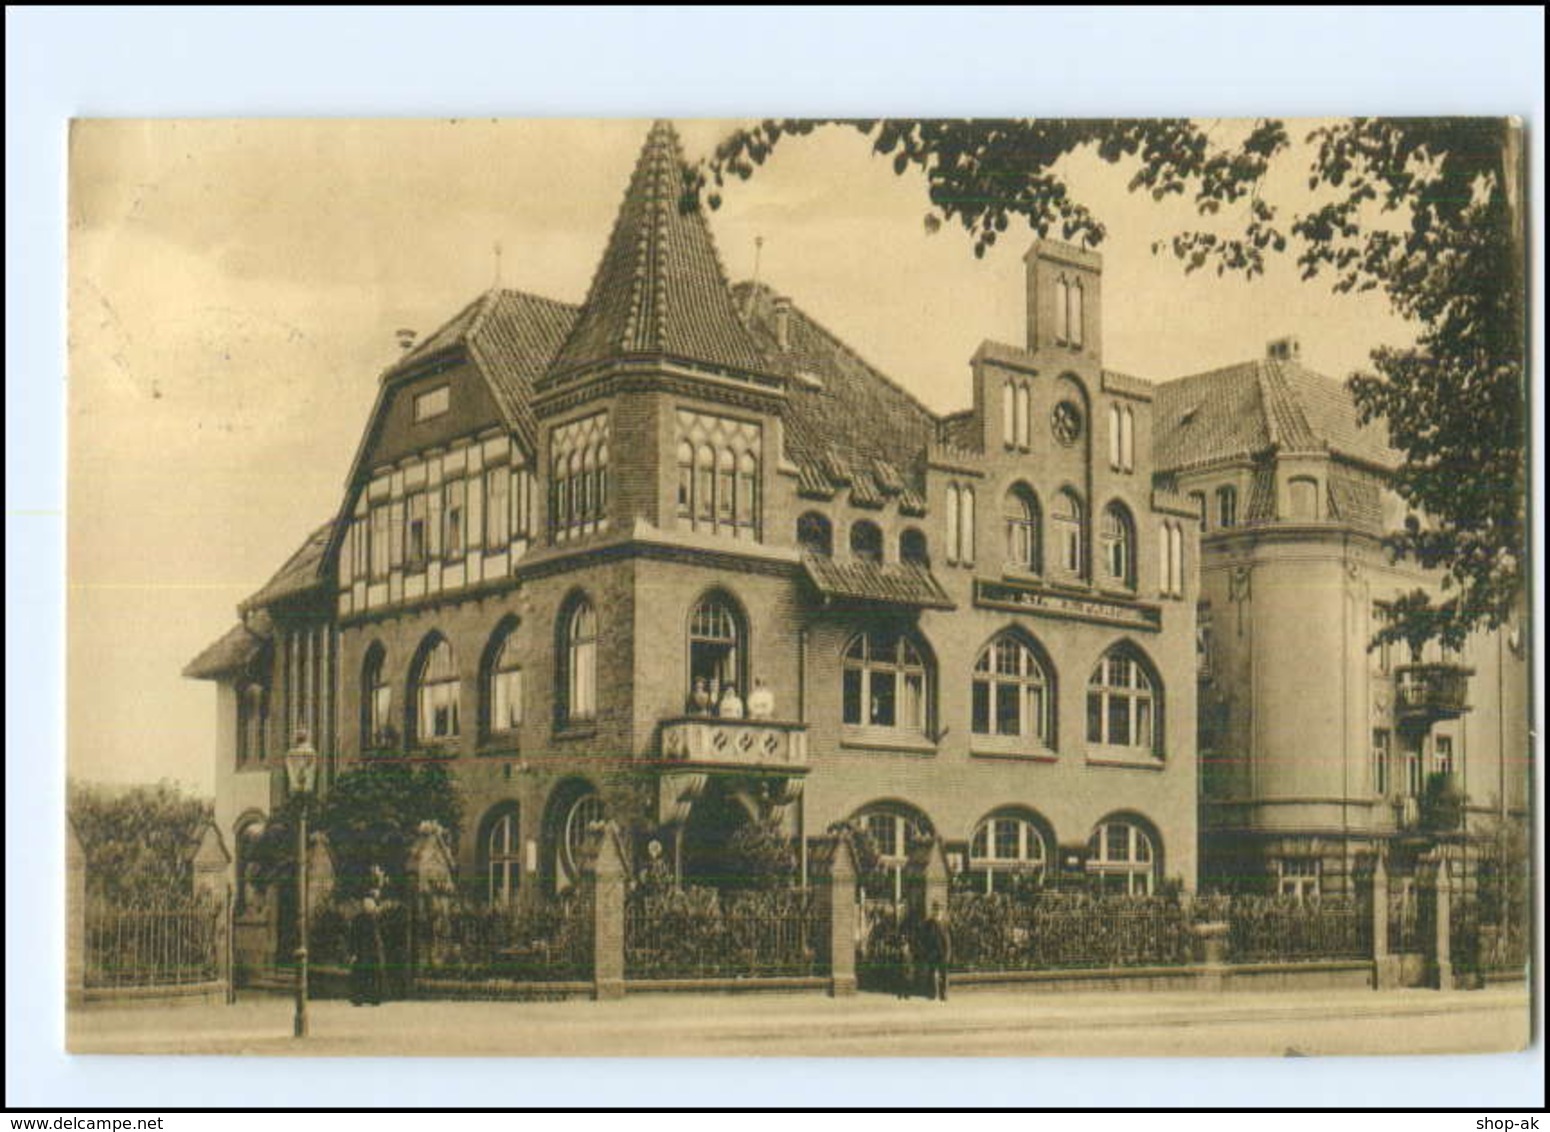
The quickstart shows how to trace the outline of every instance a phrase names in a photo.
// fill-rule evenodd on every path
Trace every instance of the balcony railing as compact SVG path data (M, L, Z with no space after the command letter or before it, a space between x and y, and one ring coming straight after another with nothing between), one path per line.
M1401 722L1426 725L1439 720L1456 718L1469 709L1467 698L1468 679L1473 670L1456 664L1430 663L1402 667L1396 670L1396 709Z
M682 762L763 767L804 767L807 762L807 737L805 724L767 720L742 720L695 716L667 719L662 723L661 757L664 762Z

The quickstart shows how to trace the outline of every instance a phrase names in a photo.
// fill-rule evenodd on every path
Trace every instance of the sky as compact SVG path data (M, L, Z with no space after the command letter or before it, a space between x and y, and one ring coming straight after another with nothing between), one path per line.
M170 779L202 793L213 789L215 686L181 677L183 665L234 623L236 609L336 507L383 369L396 355L395 332L403 326L427 335L495 282L574 303L583 300L649 124L638 120L226 120L77 120L69 135L69 253L67 734L71 776L114 784ZM970 358L984 339L1022 343L1026 234L1010 233L980 261L961 228L927 233L924 183L913 173L899 178L856 132L841 127L784 143L751 181L731 185L709 223L732 280L758 275L939 412L968 406ZM1128 168L1077 156L1067 168L1073 190L1108 227L1103 266L1105 365L1158 382L1258 356L1270 338L1298 335L1305 364L1336 379L1363 365L1371 348L1411 338L1380 296L1333 296L1326 281L1301 282L1289 255L1256 280L1185 274L1173 258L1151 253L1153 240L1199 223L1188 203L1127 194ZM1263 191L1288 211L1306 207L1307 150L1299 145L1278 163ZM676 123L690 159L706 155L734 123L685 119ZM1213 136L1229 141L1244 122L1212 122ZM1291 123L1299 139L1315 123Z

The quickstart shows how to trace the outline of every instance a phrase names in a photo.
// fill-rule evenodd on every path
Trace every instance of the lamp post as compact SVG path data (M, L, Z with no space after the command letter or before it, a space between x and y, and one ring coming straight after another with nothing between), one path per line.
M307 1037L308 955L309 915L307 832L308 809L315 784L315 775L318 756L311 744L306 729L299 729L294 744L285 757L288 782L292 795L299 798L297 829L297 872L298 944L295 953L297 967L294 1027L294 1037L299 1038Z

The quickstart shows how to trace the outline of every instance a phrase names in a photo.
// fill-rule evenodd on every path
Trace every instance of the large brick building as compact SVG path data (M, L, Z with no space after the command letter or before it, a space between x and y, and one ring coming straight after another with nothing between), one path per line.
M1399 878L1412 874L1415 855L1433 847L1443 809L1428 814L1428 798L1463 797L1467 829L1477 840L1499 820L1527 822L1529 800L1528 668L1522 627L1473 636L1462 653L1442 653L1434 643L1416 658L1402 644L1368 650L1389 605L1414 589L1436 590L1437 578L1388 555L1380 536L1404 523L1403 504L1387 485L1400 457L1385 442L1381 425L1362 426L1347 388L1302 366L1296 340L1271 341L1264 358L1156 386L1155 423L1157 483L1188 497L1200 521L1202 883L1264 887L1290 894L1342 894L1379 847Z
M950 860L992 885L1006 873L1074 869L1130 892L1197 875L1195 510L1154 483L1153 387L1102 367L1101 264L1096 254L1044 241L1027 253L1027 341L983 344L973 359L969 409L938 417L769 286L728 285L702 214L679 209L681 153L671 126L652 127L592 285L581 307L505 290L479 297L385 372L338 511L242 610L242 622L188 668L220 688L218 818L239 849L271 809L292 730L305 726L324 757L324 782L361 759L439 758L453 768L468 816L458 850L460 873L494 900L537 900L570 884L579 834L602 812L665 847L684 876L712 876L729 833L752 815L775 817L803 849L835 821L859 817L894 862L925 834L943 840ZM717 711L729 685L746 716Z

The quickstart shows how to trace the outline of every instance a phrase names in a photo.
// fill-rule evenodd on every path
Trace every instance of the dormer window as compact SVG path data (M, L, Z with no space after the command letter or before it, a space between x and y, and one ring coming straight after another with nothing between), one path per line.
M450 386L445 385L416 394L413 401L414 422L419 423L436 418L448 412L450 405Z

